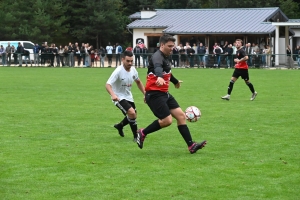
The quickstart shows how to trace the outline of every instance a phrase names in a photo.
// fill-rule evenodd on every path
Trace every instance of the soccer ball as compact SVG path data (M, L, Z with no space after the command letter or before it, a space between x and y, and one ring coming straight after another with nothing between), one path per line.
M185 111L185 116L187 120L187 121L191 122L195 122L199 120L201 116L201 112L200 109L196 108L198 107L193 106L189 106Z

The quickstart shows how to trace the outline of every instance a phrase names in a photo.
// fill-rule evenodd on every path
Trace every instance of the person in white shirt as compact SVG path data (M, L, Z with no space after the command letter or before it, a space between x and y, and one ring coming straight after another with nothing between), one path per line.
M113 49L113 45L112 47L109 41L108 46L106 46L107 55L108 61L108 67L111 67L112 63L112 59L113 53L112 55L113 51L112 53Z
M136 83L139 89L144 96L145 92L145 89L143 84L139 78L137 70L132 66L133 62L133 53L130 51L125 51L122 55L122 64L115 69L106 83L106 89L110 95L113 102L117 108L121 110L121 111L125 116L123 120L119 123L114 125L118 132L121 137L124 137L123 127L129 124L131 128L134 138L134 142L136 141L137 133L137 125L136 120L137 116L136 111L136 105L135 107L133 96L131 92L131 88L134 81Z

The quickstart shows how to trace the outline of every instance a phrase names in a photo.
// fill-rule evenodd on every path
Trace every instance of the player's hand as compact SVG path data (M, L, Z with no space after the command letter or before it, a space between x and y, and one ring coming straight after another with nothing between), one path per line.
M181 84L183 81L179 80L177 84L175 84L175 88L180 88Z
M239 63L239 59L235 58L237 59L234 59L234 62Z
M157 86L161 86L165 84L165 80L163 78L159 77L158 76L156 83Z
M116 95L112 95L112 97L111 97L113 101L119 101L120 100Z

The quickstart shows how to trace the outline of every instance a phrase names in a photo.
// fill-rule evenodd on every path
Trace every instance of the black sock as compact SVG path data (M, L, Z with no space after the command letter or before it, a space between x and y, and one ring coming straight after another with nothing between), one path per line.
M254 87L251 82L246 82L246 83L253 94L255 92Z
M180 133L184 139L187 145L187 146L191 146L193 144L192 137L188 128L186 124L184 125L180 125L179 124L178 129Z
M123 127L127 125L129 122L127 116L125 116L123 120L118 124Z
M160 125L158 121L159 120L156 120L154 121L148 126L143 130L143 133L146 135L159 130L161 129Z
M134 138L138 137L137 136L137 126L136 119L129 119L128 117L129 124L131 128Z
M230 95L233 89L234 83L233 79L232 81L231 79L228 87L228 91L227 94Z

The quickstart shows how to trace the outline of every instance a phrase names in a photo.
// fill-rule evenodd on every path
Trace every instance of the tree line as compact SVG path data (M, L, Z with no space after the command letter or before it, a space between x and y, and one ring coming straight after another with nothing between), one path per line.
M291 19L300 19L300 5L299 0L245 0L241 1L237 0L25 0L1 0L0 5L0 17L1 21L0 32L0 41L11 40L27 40L39 43L46 41L61 44L66 44L71 41L74 42L88 42L98 48L98 45L106 45L109 41L113 43L118 42L130 44L132 40L132 34L126 29L126 25L130 23L128 16L136 12L140 11L141 6L150 5L155 8L164 9L178 9L233 8L280 7L283 12Z

